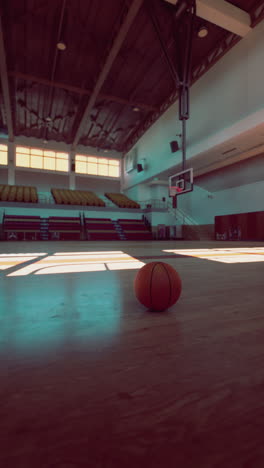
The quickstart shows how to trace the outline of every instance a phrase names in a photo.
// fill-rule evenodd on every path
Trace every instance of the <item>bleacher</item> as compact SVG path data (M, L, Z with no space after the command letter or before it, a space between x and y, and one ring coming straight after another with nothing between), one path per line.
M56 204L76 205L91 206L96 206L101 207L105 206L104 201L99 198L94 192L88 191L77 190L61 189L52 188L51 191L53 197Z
M37 191L36 187L28 186L5 185L0 184L0 201L15 202L36 203L38 202L38 198Z
M118 240L120 239L112 220L109 218L84 218L86 236L88 240Z
M125 219L118 219L118 222L122 229L124 233L126 240L151 240L152 238L152 234L149 229L146 225L143 220Z
M105 193L102 197L110 202L106 202L96 194L91 191L51 188L50 192L55 203L59 205L73 205L97 207L114 206L114 205L120 208L133 209L140 209L140 205L123 194L119 193ZM20 202L28 203L49 202L47 193L46 195L41 194L39 199L36 187L29 186L3 185L0 185L0 202Z
M48 217L48 240L81 240L81 221L80 217Z
M140 205L126 196L126 195L119 193L105 193L105 196L119 207L122 208L127 208L140 209Z
M105 207L108 212L116 210L115 205L125 209L132 208L140 208L140 205L122 194L107 193L102 196L104 200L91 191L61 189L51 188L52 197L57 205L68 205L71 212L69 216L65 216L67 212L66 206L60 208L62 217L56 208L55 212L59 216L48 216L53 214L54 204L49 213L42 213L41 203L49 202L46 193L44 199L39 198L35 187L0 185L0 201L5 202L15 202L38 203L39 209L35 206L33 212L35 216L4 215L4 220L1 224L0 229L0 238L7 240L103 240L152 240L152 235L149 229L142 220L126 219L113 220L110 218L90 218L88 213L90 206L92 211ZM78 205L89 208L83 209L83 213L76 212L77 216L73 216ZM29 208L25 208L26 212L31 212ZM75 205L75 209L70 207ZM111 216L115 213L107 214Z
M7 215L4 216L3 224L4 236L5 240L40 240L40 216L27 216Z

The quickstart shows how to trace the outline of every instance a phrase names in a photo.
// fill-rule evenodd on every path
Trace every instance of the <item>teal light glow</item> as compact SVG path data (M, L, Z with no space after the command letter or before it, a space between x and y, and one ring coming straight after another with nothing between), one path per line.
M123 307L123 299L119 275L113 274L107 270L105 265L93 263L87 266L94 270L92 275L88 272L79 272L80 264L69 266L78 268L78 272L73 271L66 275L61 274L51 275L51 274L3 277L0 298L0 353L3 348L9 353L28 353L31 359L40 354L54 353L56 349L85 346L93 346L107 347L119 334L122 321Z

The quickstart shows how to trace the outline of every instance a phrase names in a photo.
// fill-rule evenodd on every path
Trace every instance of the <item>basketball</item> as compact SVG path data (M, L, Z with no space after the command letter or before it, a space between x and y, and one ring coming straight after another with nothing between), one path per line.
M182 288L181 278L175 269L169 264L162 262L150 262L142 267L137 274L134 281L134 291L137 298L140 303L153 311L164 311L176 303L180 296Z

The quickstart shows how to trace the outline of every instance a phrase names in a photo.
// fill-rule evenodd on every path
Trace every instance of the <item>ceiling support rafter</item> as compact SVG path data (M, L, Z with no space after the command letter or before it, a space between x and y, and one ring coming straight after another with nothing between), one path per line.
M259 0L258 4L252 9L250 13L251 19L251 26L253 27L257 25L264 17L264 4L263 0Z
M100 91L109 73L114 61L116 58L122 46L130 28L141 6L142 6L143 0L133 0L129 8L126 18L121 26L119 31L109 52L107 57L88 102L79 123L73 139L72 149L75 150L81 136L83 126L86 120L90 114L93 108Z
M6 55L5 50L3 32L2 17L0 12L0 72L2 89L4 105L6 114L7 128L8 129L9 141L14 141L14 130L13 125L11 105L9 85L8 78L6 62Z
M250 14L243 10L237 7L225 0L196 0L196 12L197 16L239 36L242 37L246 36L251 29L251 21ZM164 0L167 2L172 4L177 5L179 0ZM185 3L187 7L187 5L189 0L183 0L182 3Z
M157 16L155 11L155 7L149 0L147 3L149 17L150 17L154 31L158 40L163 53L163 56L167 64L167 67L169 71L176 88L180 87L180 78L178 74L178 71L169 54L168 48L163 38L161 30Z
M46 104L44 101L44 113L43 118L50 119L51 119L52 110L53 104L54 88L50 86L46 99ZM61 35L66 6L66 0L62 0L61 9L60 9L58 29L57 34L57 38L56 42L58 43L61 38ZM55 52L53 59L51 73L51 82L55 81L54 80L57 65L58 59L58 54L59 52L57 46ZM43 128L43 138L45 142L47 139L48 132L49 128L46 124Z
M243 10L224 0L197 0L197 16L208 21L241 37L246 36L251 29L251 19L249 14Z
M49 86L71 92L81 95L85 95L89 96L93 93L91 90L71 85L43 78L28 74L13 71L9 71L8 74L9 76L27 81L45 85L45 86ZM148 111L152 111L152 112L157 110L157 108L151 105L134 101L129 99L129 100L120 97L102 93L99 93L98 98L108 101L116 102L121 104L128 105L132 107L137 107L143 110Z

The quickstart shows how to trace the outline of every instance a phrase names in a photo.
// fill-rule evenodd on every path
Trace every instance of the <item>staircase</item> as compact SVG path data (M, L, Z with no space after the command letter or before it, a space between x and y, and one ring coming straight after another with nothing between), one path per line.
M40 223L40 236L41 240L47 240L49 239L48 235L48 231L49 223L48 218L41 218Z
M173 208L171 204L169 204L168 207L168 213L172 215L175 219L175 221L178 221L178 224L185 225L192 225L196 226L200 224L195 220L195 219L188 215L182 210L179 208Z
M104 195L102 194L100 194L98 195L100 199L104 201L106 206L109 207L116 207L114 208L118 207L109 199Z
M122 228L117 220L113 220L112 222L113 222L115 229L116 230L118 234L120 239L122 240L126 240L126 237L124 233Z

